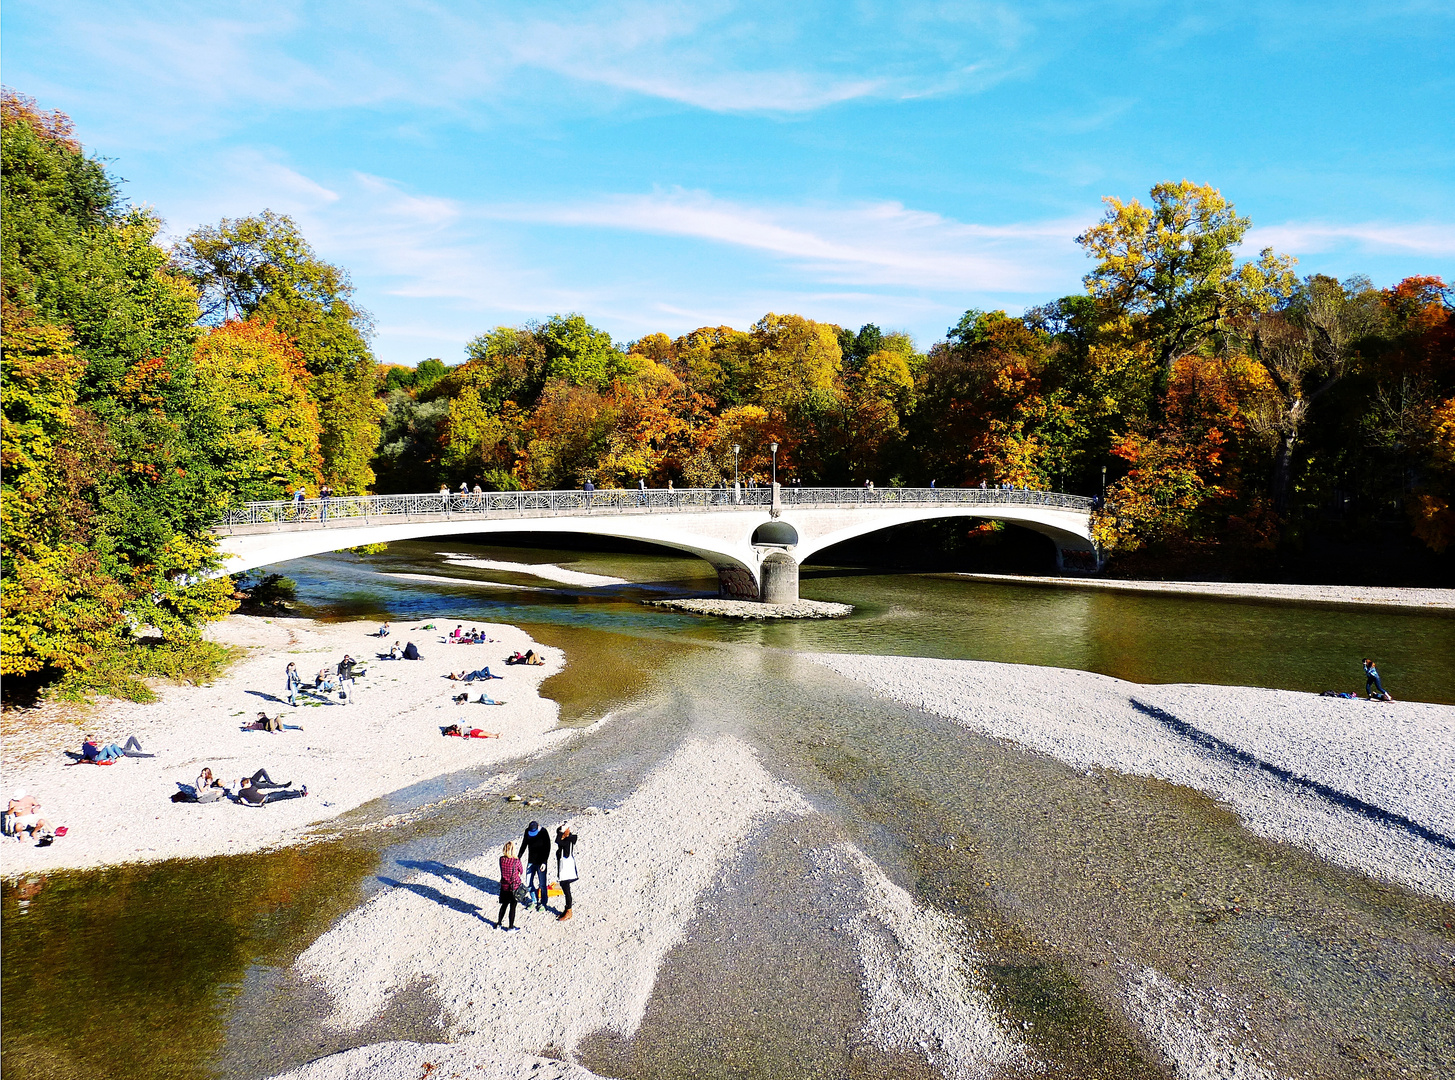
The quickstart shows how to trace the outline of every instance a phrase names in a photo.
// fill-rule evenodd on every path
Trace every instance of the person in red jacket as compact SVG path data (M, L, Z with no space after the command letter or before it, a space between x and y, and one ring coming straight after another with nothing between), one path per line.
M517 906L517 894L522 886L522 872L521 861L514 856L515 847L513 842L506 842L499 862L500 872L500 905L496 926L500 929L515 929L515 918ZM508 909L510 917L510 924L507 928L504 921Z

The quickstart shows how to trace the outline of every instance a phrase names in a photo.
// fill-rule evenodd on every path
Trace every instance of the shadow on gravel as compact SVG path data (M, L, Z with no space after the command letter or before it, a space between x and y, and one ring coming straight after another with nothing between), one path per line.
M1293 773L1197 728L1167 711L1132 698L1131 703L1134 708L1162 724L1175 733L1213 751L1259 769L1285 782L1313 793L1338 806L1382 823L1402 828L1435 845L1455 851L1455 841L1439 832L1407 817L1367 802L1331 786Z

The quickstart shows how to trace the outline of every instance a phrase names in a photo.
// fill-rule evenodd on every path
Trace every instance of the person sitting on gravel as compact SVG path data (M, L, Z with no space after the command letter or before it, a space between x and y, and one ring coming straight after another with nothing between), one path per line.
M398 642L394 642L388 655L388 659L397 660L401 658L401 648Z
M236 798L240 804L262 807L269 803L307 796L308 792L306 785L297 790L263 790L249 778L242 778ZM272 785L277 788L283 785ZM264 775L263 770L258 771Z
M1375 662L1371 659L1365 658L1363 664L1366 677L1366 685L1365 690L1369 700L1392 701L1392 697L1384 690Z
M422 659L418 649L413 642L408 642L403 651L402 657L406 660L418 660Z
M331 692L336 688L335 679L333 671L328 668L322 668L317 674L315 678L315 690L319 692Z
M212 802L222 798L227 793L220 779L215 778L210 768L204 767L194 786L198 802Z
M82 745L82 759L98 763L109 763L124 757L154 757L154 754L143 753L139 740L134 735L128 737L126 744L122 746L112 743L104 747L98 747L96 737L88 736Z
M6 811L16 839L25 839L27 833L31 839L39 838L42 840L53 833L48 822L40 817L41 804L23 788L17 788L13 794Z
M381 638L385 638L389 636L391 632L390 624L387 621L382 624L377 632L377 637Z

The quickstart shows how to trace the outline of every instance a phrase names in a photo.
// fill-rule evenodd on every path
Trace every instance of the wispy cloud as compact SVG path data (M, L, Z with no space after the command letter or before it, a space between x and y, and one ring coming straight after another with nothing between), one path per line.
M964 289L1013 293L1045 286L1048 264L1063 264L1077 253L1073 239L1089 221L1063 220L996 226L960 222L890 201L847 205L808 204L781 206L756 206L713 197L710 193L678 189L641 195L609 195L590 200L553 204L500 206L480 210L487 217L542 224L607 229L694 238L764 252L788 260L824 281L951 290Z
M989 1L948 5L914 0L883 11L871 5L788 6L763 0L645 0L617 5L594 0L543 7L527 4L360 1L346 9L259 0L242 20L189 4L93 2L46 11L47 33L78 58L65 97L89 100L98 113L112 103L117 125L128 122L127 110L147 107L147 122L164 131L215 125L222 131L276 109L308 111L396 105L468 114L505 106L518 97L593 97L595 107L609 106L600 93L660 99L714 111L801 113L856 99L906 99L988 86L1025 66L1018 49L1030 30L1010 6ZM529 77L534 71L551 77L548 89Z
M1351 247L1368 254L1416 254L1446 257L1455 256L1455 224L1429 222L1408 224L1371 222L1347 224L1313 223L1294 223L1258 228L1250 231L1245 248L1255 250L1270 246L1294 255L1329 252Z

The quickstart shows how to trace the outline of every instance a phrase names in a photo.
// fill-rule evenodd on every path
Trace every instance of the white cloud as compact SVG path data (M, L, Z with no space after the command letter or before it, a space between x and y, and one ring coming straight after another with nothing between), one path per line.
M1251 229L1244 246L1247 251L1269 247L1295 255L1327 252L1349 247L1371 254L1417 254L1448 257L1455 256L1455 225L1429 222L1409 224L1377 223L1332 224L1324 223L1290 223Z
M259 0L243 19L219 16L213 8L168 4L80 3L45 12L46 37L64 49L71 62L64 72L26 71L27 84L66 82L65 99L85 102L138 142L143 125L158 139L178 130L229 129L273 110L319 111L391 104L475 113L524 97L536 110L550 97L586 97L593 109L611 105L600 89L675 102L713 111L804 113L849 100L910 98L985 87L1017 70L1019 45L1028 33L1019 15L997 3L907 3L881 10L872 5L785 6L765 0L641 0L625 4L593 2L553 5L358 1L349 5L308 5Z
M706 192L675 190L642 195L612 195L570 203L503 206L481 210L484 215L508 220L564 226L588 227L694 238L761 251L789 260L824 281L951 290L1030 292L1046 284L1047 271L1079 256L1073 240L1088 221L1058 220L1001 226L964 223L888 201L847 205L810 204L781 206L756 206L715 198Z

